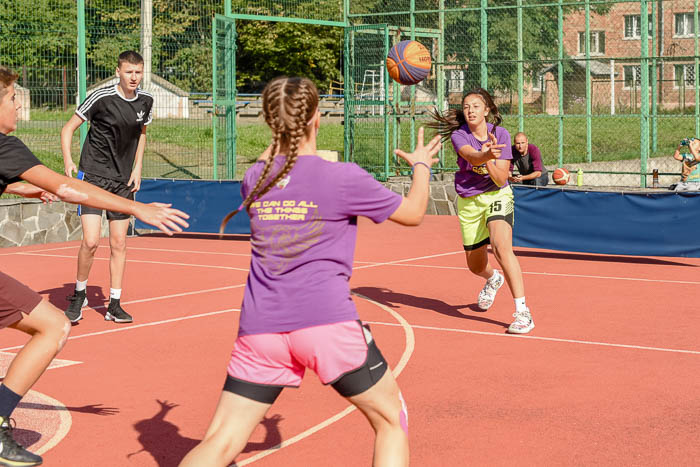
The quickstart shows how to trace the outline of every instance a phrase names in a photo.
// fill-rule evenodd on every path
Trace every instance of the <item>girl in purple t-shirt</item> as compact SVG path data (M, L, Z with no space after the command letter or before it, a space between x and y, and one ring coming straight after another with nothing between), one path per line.
M435 110L433 116L436 121L430 124L445 140L450 138L457 154L459 170L455 173L455 186L458 196L458 215L461 227L468 268L473 273L487 280L478 297L478 306L485 311L492 305L497 291L503 285L504 277L489 264L486 246L490 243L497 261L501 266L515 302L514 320L507 330L511 333L523 334L533 330L534 324L530 311L526 305L523 279L519 263L512 249L512 228L514 220L514 209L513 194L508 182L510 162L512 158L510 134L500 126L502 118L490 94L481 87L466 94L462 101L462 108L457 110L452 109L443 114Z
M242 306L238 335L227 370L228 374L218 406L204 440L183 459L181 466L229 465L245 446L249 437L285 386L299 387L306 368L314 370L323 383L331 385L365 414L376 433L374 465L408 465L407 411L397 384L368 328L361 323L350 295L349 280L351 275L358 215L366 216L378 223L388 219L404 225L416 225L421 222L427 206L430 168L440 147L440 138L436 137L425 146L420 128L416 150L409 154L396 150L414 169L412 188L406 198L390 191L355 164L327 162L316 155L316 137L320 124L318 93L313 83L307 79L282 77L269 82L262 94L264 118L272 130L273 141L257 163L248 170L242 184L243 204L226 217L222 225L240 210L246 208L251 218L251 264Z

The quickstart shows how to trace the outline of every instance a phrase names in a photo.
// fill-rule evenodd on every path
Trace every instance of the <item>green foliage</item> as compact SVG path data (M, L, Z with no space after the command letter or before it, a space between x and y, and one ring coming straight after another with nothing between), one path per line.
M290 23L239 21L237 25L238 40L237 61L237 86L240 92L259 92L262 84L279 75L303 76L313 80L320 88L325 88L330 80L340 80L340 57L342 53L342 42L343 32L342 28Z

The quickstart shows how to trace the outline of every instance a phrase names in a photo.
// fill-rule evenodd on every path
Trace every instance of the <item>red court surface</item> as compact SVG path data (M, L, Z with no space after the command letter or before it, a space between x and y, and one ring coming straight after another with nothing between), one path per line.
M361 221L351 286L361 318L371 323L377 341L395 372L408 406L412 466L651 465L697 465L700 458L700 292L700 259L627 257L516 249L524 275L526 294L537 327L526 337L505 334L515 306L505 286L488 312L476 311L476 297L484 282L467 271L456 217L429 216L419 228ZM100 246L88 285L89 306L62 353L16 410L17 438L44 456L46 466L174 466L203 436L223 385L226 366L236 334L238 314L246 280L250 248L247 239L230 239L145 236L129 239L128 261L122 304L135 318L134 324L120 325L102 320L108 291L108 245ZM300 390L286 389L237 460L237 465L284 466L362 466L371 464L373 433L361 414L309 372ZM31 286L62 309L74 286L77 242L0 250L2 270ZM26 337L8 328L0 333L0 375Z

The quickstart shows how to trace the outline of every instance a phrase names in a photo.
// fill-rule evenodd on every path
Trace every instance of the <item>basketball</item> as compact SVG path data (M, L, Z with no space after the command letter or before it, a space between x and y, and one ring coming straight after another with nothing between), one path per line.
M431 65L431 58L430 53L426 47L417 41L407 40L398 43L392 47L388 55L386 63L387 69L391 78L395 81L403 85L414 85L426 78L430 71Z
M559 185L564 185L568 183L570 179L570 174L568 170L564 168L557 168L553 173L552 177L554 182Z

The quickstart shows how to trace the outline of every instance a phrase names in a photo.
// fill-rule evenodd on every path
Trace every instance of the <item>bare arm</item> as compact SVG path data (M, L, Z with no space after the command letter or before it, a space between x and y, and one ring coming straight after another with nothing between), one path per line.
M434 157L438 152L441 146L439 135L435 137L426 145L423 144L423 128L421 127L418 132L416 149L411 153L406 153L399 149L395 150L396 155L406 160L413 168L413 174L411 187L407 196L403 198L402 202L389 219L400 224L410 226L418 225L422 222L427 206L430 190L430 167L440 160Z
M148 126L144 125L139 139L136 151L135 158L134 166L129 180L127 185L134 185L131 191L136 192L140 189L142 169L143 159L145 149L146 141L146 132Z
M48 202L57 201L59 198L53 194L29 183L17 182L8 185L4 193L18 195L27 198L35 198L40 199L44 202Z
M64 163L64 172L66 176L71 177L73 173L78 171L72 159L71 150L71 145L73 134L80 126L84 121L75 113L64 126L61 131L60 135L61 147Z
M503 187L506 183L508 179L509 170L509 166L510 162L507 160L494 160L486 163L486 167L489 175L495 184L499 187Z
M459 156L471 163L473 166L477 166L481 165L490 160L497 158L489 147L485 152L482 147L482 151L478 151L469 145L465 145L460 148L458 152ZM497 149L500 156L500 148L505 147L505 145L498 145Z
M170 208L170 204L155 203L145 204L129 200L113 194L85 182L59 174L42 165L37 165L20 174L21 178L45 190L55 194L62 200L67 202L120 212L135 216L141 220L158 228L167 234L172 235L172 231L182 231L180 226L188 227L188 223L184 219L190 218L185 212Z
M520 178L522 180L529 180L537 178L541 176L542 172L540 171L533 171L532 173L525 175L521 175Z

